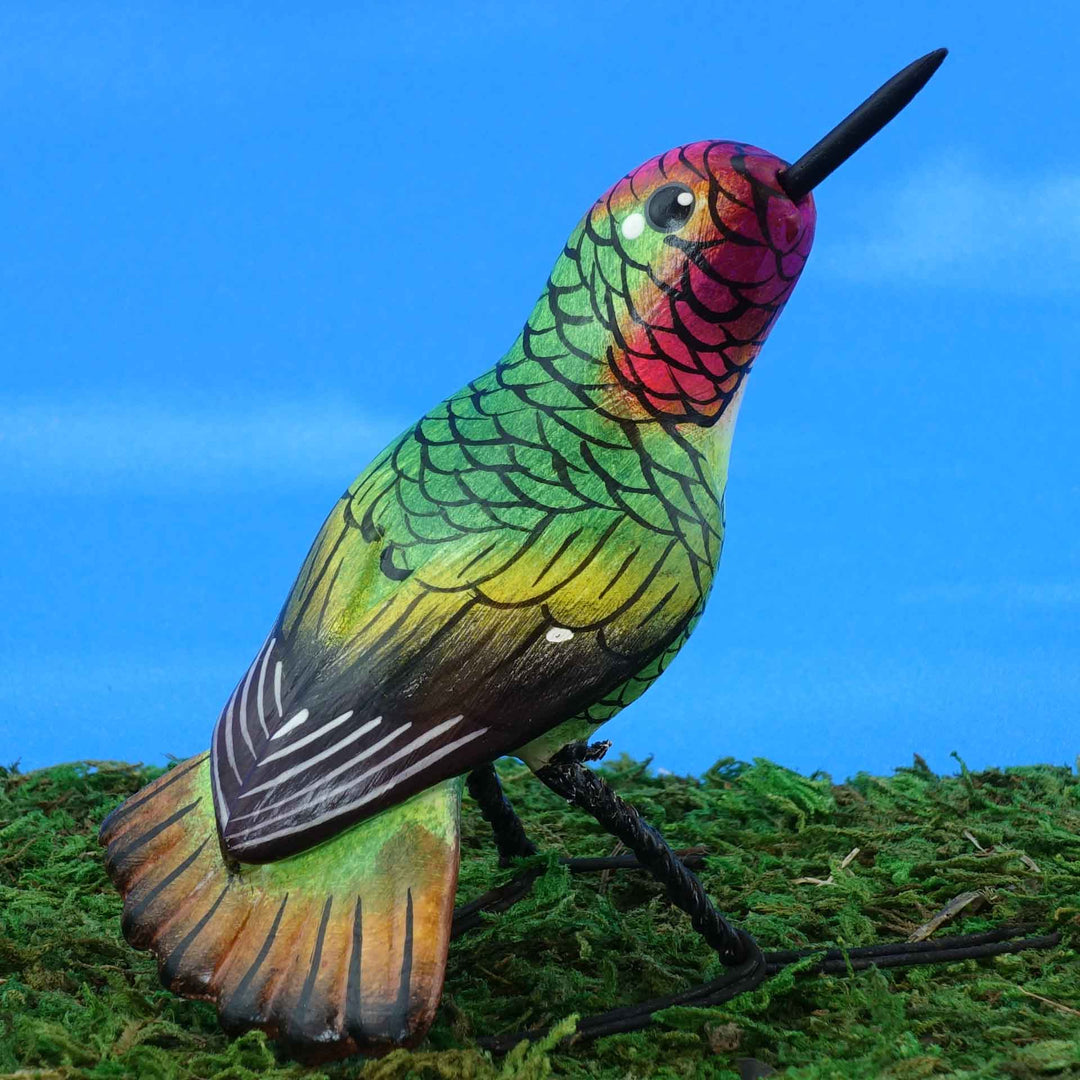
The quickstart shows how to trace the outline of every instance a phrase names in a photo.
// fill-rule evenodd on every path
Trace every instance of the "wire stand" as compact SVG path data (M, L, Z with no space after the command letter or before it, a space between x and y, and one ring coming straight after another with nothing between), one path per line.
M691 868L704 862L696 852L674 852L655 828L614 792L603 778L585 767L583 762L601 759L611 743L571 743L535 774L554 792L587 812L635 854L627 856L559 860L573 873L625 869L646 869L666 887L670 901L690 915L692 924L718 954L728 971L717 979L672 995L613 1010L580 1020L572 1042L643 1028L653 1023L653 1014L676 1005L714 1006L746 992L800 959L821 954L817 962L805 972L810 975L845 975L874 966L881 968L952 962L1053 947L1061 941L1059 932L1027 937L1033 926L1003 926L988 932L914 943L892 942L844 950L815 948L763 952L749 934L732 926L714 907ZM492 764L487 764L468 775L468 788L492 828L502 867L510 864L514 858L537 853L502 789ZM481 924L483 914L505 911L529 893L544 869L534 867L455 910L451 935L456 938ZM543 1037L547 1027L478 1040L480 1046L500 1054L524 1040Z

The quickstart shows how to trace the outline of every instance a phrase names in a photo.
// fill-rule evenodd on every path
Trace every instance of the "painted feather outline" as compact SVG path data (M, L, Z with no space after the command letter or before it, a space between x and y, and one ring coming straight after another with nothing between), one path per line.
M451 488L456 517L431 499L431 461L416 433L430 417L386 450L338 502L313 546L277 624L224 708L211 741L215 804L224 849L242 861L273 861L298 852L440 781L517 748L588 706L647 665L684 631L703 603L702 566L672 526L656 529L608 497L609 478L593 470L589 527L568 527L577 500L522 499L522 470L511 473L507 498L478 498L475 467ZM424 516L438 518L441 536L424 535ZM550 450L551 471L542 484L564 467Z

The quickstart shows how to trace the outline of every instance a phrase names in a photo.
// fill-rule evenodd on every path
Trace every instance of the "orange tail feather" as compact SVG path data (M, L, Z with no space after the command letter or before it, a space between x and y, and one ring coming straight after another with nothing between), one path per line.
M457 828L460 787L453 780L303 853L277 863L228 869L219 849L210 793L207 755L186 761L133 796L105 819L100 830L108 872L124 897L123 932L130 945L155 952L162 982L177 994L216 1002L224 1030L234 1034L256 1026L284 1042L297 1057L324 1062L356 1053L379 1053L422 1040L434 1017L442 990L458 866Z

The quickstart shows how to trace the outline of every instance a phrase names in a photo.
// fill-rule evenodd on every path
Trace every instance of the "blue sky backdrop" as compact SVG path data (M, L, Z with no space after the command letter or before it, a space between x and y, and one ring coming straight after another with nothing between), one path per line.
M676 771L699 772L721 756L766 756L801 770L886 771L919 753L944 772L954 748L973 766L1072 761L1080 750L1080 373L1080 114L1075 56L1080 10L1070 4L897 5L512 4L48 4L0 7L0 593L0 761L28 769L79 757L160 761L204 749L219 708L262 641L320 524L339 493L394 433L497 359L515 337L570 229L595 197L633 165L675 144L706 137L744 139L793 160L895 70L939 44L953 51L938 75L905 113L818 190L818 240L800 285L755 368L738 424L727 503L728 540L709 612L665 678L605 730L617 747Z

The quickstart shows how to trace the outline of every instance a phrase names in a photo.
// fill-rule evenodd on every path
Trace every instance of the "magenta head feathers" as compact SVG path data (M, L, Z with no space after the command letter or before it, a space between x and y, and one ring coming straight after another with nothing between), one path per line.
M620 181L596 203L584 220L578 246L583 271L594 276L593 294L605 297L613 340L609 360L620 386L649 414L677 421L711 425L738 395L744 376L798 279L813 240L815 214L812 195L793 203L777 179L786 162L758 148L727 142L698 142L674 149L647 162ZM606 281L598 290L595 277Z
M675 148L644 163L624 177L596 201L572 235L551 276L544 299L525 329L522 345L526 360L542 364L548 378L576 385L577 398L587 397L590 406L621 420L645 419L710 427L723 417L733 417L746 375L797 281L814 240L815 210L811 190L903 108L937 69L947 52L942 48L912 63L868 99L793 165L757 147L726 141L702 141ZM504 362L508 375L520 360L512 356Z

